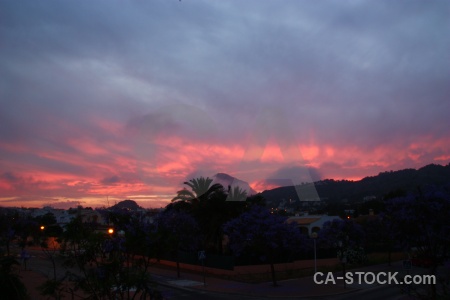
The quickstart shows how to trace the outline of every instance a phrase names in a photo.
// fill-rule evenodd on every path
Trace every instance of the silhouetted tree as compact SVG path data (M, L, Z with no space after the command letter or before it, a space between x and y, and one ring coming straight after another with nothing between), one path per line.
M177 268L177 276L180 277L179 255L179 251L191 251L199 249L199 241L201 240L200 231L197 222L191 215L181 211L170 210L161 212L157 217L155 221L157 229L161 236L161 240L164 244L165 249L175 257Z
M6 256L1 258L0 259L0 294L2 299L16 299L18 300L29 299L26 288L19 276L12 268L16 265L21 265L11 256Z
M240 186L237 186L233 187L229 187L228 191L227 192L227 201L245 201L247 198L247 192L239 187Z
M288 252L294 252L299 250L303 239L299 229L293 224L286 223L286 218L271 214L267 209L260 206L252 206L250 210L224 224L224 232L228 235L229 241L229 247L234 255L239 256L248 251L260 254L263 259L268 261L271 267L271 273L273 285L277 287L274 264L276 255Z
M318 242L321 247L330 248L334 248L338 251L337 256L342 260L344 257L348 263L358 263L362 262L366 259L365 252L363 247L365 238L365 233L360 225L356 223L353 219L336 219L331 221L325 222L322 228L318 233Z
M202 177L198 178L195 178L183 183L191 188L189 189L191 190L183 189L177 192L177 196L172 199L172 202L181 201L190 203L195 206L199 202L204 199L208 199L211 194L223 188L221 184L212 184L213 179L206 177Z
M10 250L11 242L14 240L16 231L14 230L15 224L19 218L16 212L10 209L6 208L0 208L0 245L4 245L6 248L6 252L7 256L10 256Z
M150 242L146 233L149 224L130 217L128 224L121 224L125 228L110 234L104 230L93 230L95 224L82 222L79 216L68 224L63 238L62 253L67 257L66 264L69 268L67 278L75 283L75 287L80 289L95 299L134 299L138 294L143 298L155 295L154 284L150 277L148 270L150 257L146 256L149 252ZM71 271L75 266L79 270L75 272Z
M432 263L430 267L432 274L436 274L437 268L442 258L447 256L450 249L450 194L432 190L423 193L419 190L418 195L410 194L406 196L392 199L386 203L386 213L392 217L393 227L393 231L396 235L395 238L399 240L404 250L409 251L414 247L419 255L431 259ZM436 285L431 285L430 295L427 295L433 299L437 297Z

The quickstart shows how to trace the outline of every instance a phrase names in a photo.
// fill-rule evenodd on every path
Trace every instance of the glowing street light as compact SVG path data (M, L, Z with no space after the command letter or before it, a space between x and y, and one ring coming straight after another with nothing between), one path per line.
M43 226L40 226L40 229L43 230L45 229L45 226L41 225Z
M109 228L108 230L108 234L112 235L114 233L114 229L113 228Z

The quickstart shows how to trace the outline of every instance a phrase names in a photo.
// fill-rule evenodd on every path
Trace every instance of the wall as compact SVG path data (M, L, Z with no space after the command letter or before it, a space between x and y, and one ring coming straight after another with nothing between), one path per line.
M209 274L235 276L245 274L258 274L270 272L270 265L269 264L265 265L237 266L235 266L233 270L228 270L212 268L205 267L205 272ZM291 263L287 263L275 264L275 269L277 272L282 271L292 270L307 269L314 269L314 260L299 260ZM317 266L333 266L339 263L338 258L330 258L328 259L321 259L317 260ZM202 265L195 265L180 263L180 269L202 272ZM167 266L176 267L176 263L172 261L160 260L159 264L165 265ZM154 263L158 263L156 260L153 260Z

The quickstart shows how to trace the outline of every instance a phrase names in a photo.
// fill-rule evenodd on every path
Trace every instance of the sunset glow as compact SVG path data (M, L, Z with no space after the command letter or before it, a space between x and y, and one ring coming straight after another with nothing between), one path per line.
M160 207L168 204L186 180L199 176L210 176L223 172L247 182L258 192L285 184L330 179L357 180L386 171L421 167L432 163L446 165L450 162L450 91L448 81L450 75L449 2L418 3L416 8L397 3L386 6L383 1L364 1L357 5L346 3L286 3L282 5L270 0L263 2L248 1L224 5L218 2L164 1L131 3L71 2L40 3L25 0L22 5L12 1L0 4L0 29L2 33L0 58L0 206L106 206L125 199L132 199L144 207Z

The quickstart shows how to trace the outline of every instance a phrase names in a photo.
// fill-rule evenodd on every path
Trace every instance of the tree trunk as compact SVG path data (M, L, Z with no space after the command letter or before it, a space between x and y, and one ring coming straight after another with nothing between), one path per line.
M391 266L391 249L389 246L388 253L388 266Z
M223 240L223 236L221 232L219 231L220 232L216 233L216 237L217 241L216 242L218 253L219 255L223 254L223 246L222 242Z
M276 279L275 271L274 266L274 264L273 263L269 264L271 265L271 272L273 284L274 287L278 286Z
M55 282L57 279L56 266L55 257L53 256L51 256L51 261L53 269L53 275Z
M273 255L274 254L270 253L270 262L271 272L273 284L274 287L278 286L276 279L276 277L274 265L274 260Z
M176 251L175 256L176 262L177 274L177 278L180 278L180 271L179 256L178 251Z

